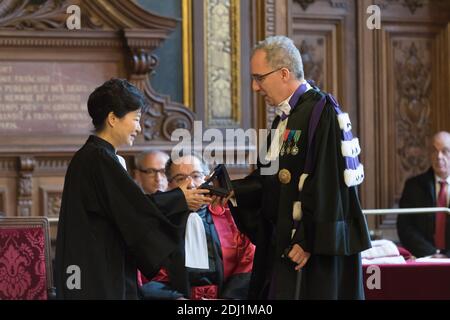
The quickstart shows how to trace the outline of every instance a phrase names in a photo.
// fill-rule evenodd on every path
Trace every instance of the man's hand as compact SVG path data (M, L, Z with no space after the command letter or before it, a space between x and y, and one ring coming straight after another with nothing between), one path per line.
M288 256L291 260L293 262L297 264L295 268L296 272L297 271L304 267L311 255L310 253L306 252L302 249L300 245L296 244L294 244L288 254Z
M188 177L185 182L182 183L179 187L183 192L189 209L193 211L197 211L204 205L211 203L212 198L206 195L209 193L209 190L203 189L188 189L188 187L192 182L192 178Z

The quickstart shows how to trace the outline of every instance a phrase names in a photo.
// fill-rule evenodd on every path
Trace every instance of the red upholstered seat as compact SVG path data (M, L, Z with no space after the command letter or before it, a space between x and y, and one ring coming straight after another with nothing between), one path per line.
M44 217L8 218L0 217L0 300L7 299L19 299L23 300L48 299L48 290L52 288L52 275L51 271L48 220Z

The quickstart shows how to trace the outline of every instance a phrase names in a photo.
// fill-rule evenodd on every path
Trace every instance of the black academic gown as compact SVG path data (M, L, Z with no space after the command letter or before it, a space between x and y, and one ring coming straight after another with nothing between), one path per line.
M403 246L410 251L414 256L419 257L435 254L437 249L434 244L435 222L436 213L424 213L422 214L403 214L398 216L397 221L397 227L399 238ZM434 170L431 168L426 172L411 178L406 181L399 205L402 208L431 207L435 207L437 202L436 198L435 177ZM450 257L450 219L446 219L446 249L441 252Z
M56 283L57 297L63 299L137 299L137 271L138 267L147 277L152 277L159 269L164 260L175 250L181 241L188 210L184 195L180 189L152 197L146 196L131 178L119 162L112 145L97 136L90 136L86 143L73 157L66 174L58 227L56 250ZM69 266L76 266L80 271L80 287L76 287L75 272L67 272ZM172 222L164 216L161 211L172 214Z
M298 186L300 176L303 172L306 158L309 120L314 106L324 94L313 89L302 95L288 118L287 129L301 130L298 155L280 155L279 170L288 169L292 176L289 184L281 184L277 175L260 175L261 166L245 179L233 181L233 187L236 195L237 207L231 207L236 222L240 230L247 234L256 247L255 257L249 297L253 299L294 299L297 275L292 262L282 257L284 250L294 243L298 243L306 251L311 253L311 257L303 269L300 299L360 299L364 298L360 252L370 247L367 225L361 210L355 186L348 188L344 182L344 160L341 154L341 132L333 106L328 101L323 110L315 135L314 161L315 166L306 181L300 194ZM294 201L301 201L303 215L296 233L291 240L291 232L294 223L292 213ZM274 121L272 128L276 128L279 120L278 116Z
M241 256L236 255L235 259L239 259L236 264L240 263L241 268L235 268L225 281L222 246L219 235L213 220L212 215L206 206L197 212L201 218L204 226L208 249L209 269L197 269L185 267L185 256L184 243L180 244L179 249L174 252L167 260L164 267L168 275L160 277L157 281L154 279L145 284L141 288L141 292L144 299L177 299L183 297L191 298L191 290L192 286L197 286L218 285L218 299L245 299L248 294L248 288L250 280L250 272L243 269L251 269L251 261L249 265L249 253L253 252L248 241L237 241L230 238L228 245L235 244L241 252ZM230 232L221 237L236 238L237 234Z

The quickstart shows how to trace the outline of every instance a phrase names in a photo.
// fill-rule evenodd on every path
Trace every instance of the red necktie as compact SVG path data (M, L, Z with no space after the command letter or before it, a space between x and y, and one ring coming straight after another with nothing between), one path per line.
M447 212L437 212L435 219L435 236L434 234L435 245L437 249L445 249L446 245L445 237L446 225L446 220ZM439 181L440 189L437 201L437 207L447 207L447 181Z

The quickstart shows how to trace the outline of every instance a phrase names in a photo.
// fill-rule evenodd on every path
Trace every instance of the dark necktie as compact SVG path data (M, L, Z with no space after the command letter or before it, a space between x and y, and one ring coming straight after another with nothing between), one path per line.
M437 212L435 219L435 236L434 234L435 245L437 249L445 249L446 245L445 237L446 225L446 220L447 212ZM439 181L440 189L437 201L437 207L447 207L447 181Z

